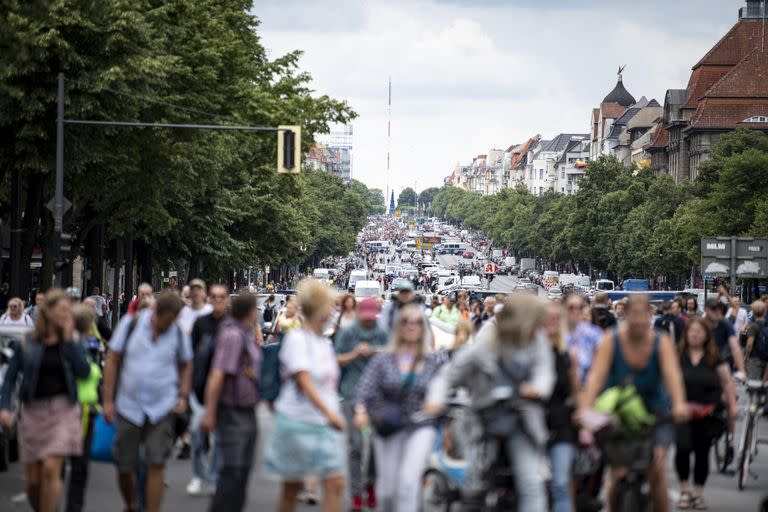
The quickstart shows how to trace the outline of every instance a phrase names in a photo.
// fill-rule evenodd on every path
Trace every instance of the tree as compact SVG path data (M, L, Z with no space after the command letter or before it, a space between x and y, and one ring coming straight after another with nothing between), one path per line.
M431 211L434 198L440 189L436 187L431 187L422 191L418 196L418 203L422 210L427 211Z
M415 191L411 188L407 187L400 192L397 202L397 206L399 209L403 207L410 206L415 207L417 202L417 195Z

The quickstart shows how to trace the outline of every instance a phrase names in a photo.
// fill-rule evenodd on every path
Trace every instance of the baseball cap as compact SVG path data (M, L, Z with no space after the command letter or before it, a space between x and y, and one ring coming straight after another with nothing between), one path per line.
M370 297L361 301L358 306L358 315L361 320L375 320L379 312L379 307L377 302L375 298Z
M192 279L189 283L189 287L192 288L197 287L202 288L203 292L207 290L207 287L205 281L199 278L194 278L196 279Z
M413 285L411 281L407 279L399 279L393 282L393 287L394 291L413 291L414 289Z

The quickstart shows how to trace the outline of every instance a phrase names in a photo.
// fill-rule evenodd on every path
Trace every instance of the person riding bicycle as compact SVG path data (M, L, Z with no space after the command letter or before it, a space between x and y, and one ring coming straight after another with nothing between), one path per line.
M518 418L517 427L510 430L505 438L509 461L514 471L519 510L529 512L544 512L547 506L544 474L540 465L544 464L548 433L542 401L550 397L555 381L553 355L547 336L540 330L546 315L546 306L540 299L527 295L520 294L510 297L496 316L495 325L479 333L476 342L457 352L449 364L444 367L432 383L425 408L426 413L439 414L452 391L462 386L467 389L470 401L468 416L467 462L468 472L463 490L463 499L468 508L478 503L489 484L485 482L482 470L483 445L488 423L479 419L484 411L504 409L493 392L505 386L515 387L516 396L522 399L512 413ZM525 377L515 381L512 368L521 370Z
M607 332L598 347L581 399L580 417L584 417L593 406L599 393L604 389L624 385L628 380L633 384L649 411L665 413L669 411L671 400L671 411L674 421L678 423L686 421L688 414L685 399L685 392L679 362L679 356L670 337L666 333L656 332L651 328L650 304L646 296L633 296L626 302L624 322L617 330ZM674 439L675 432L673 424L656 424L653 433L653 461L648 470L647 478L650 484L654 512L665 512L669 509L666 475L666 460L668 450ZM618 484L629 472L628 467L613 465L611 469L611 485L609 493L610 510L616 510Z

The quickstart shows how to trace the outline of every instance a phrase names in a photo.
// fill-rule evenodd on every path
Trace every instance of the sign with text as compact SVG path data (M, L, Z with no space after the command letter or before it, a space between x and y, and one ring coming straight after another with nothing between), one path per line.
M739 237L704 237L701 242L701 264L702 274L706 276L733 276L747 278L761 278L768 277L768 240L762 239Z

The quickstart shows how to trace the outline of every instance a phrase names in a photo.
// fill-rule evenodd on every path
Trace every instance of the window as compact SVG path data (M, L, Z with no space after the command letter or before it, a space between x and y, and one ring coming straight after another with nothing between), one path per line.
M743 122L748 123L768 123L768 116L753 116L744 120Z
M539 180L543 180L544 176L543 175L544 172L543 169L540 169L539 172Z

